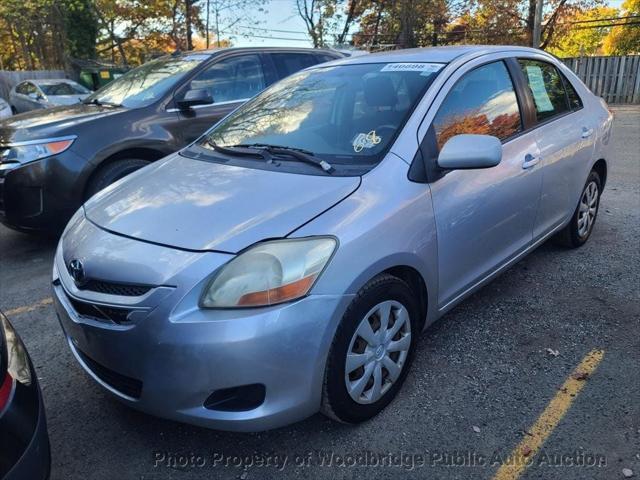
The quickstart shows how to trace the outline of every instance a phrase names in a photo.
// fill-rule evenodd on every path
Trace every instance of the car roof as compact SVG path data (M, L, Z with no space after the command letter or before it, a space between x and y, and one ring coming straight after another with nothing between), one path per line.
M200 50L194 50L175 53L173 54L186 56L191 55L210 55L212 56L223 52L248 51L264 51L309 52L332 53L340 56L345 55L337 50L305 47L287 47L265 46L261 46L257 47L228 47L212 48Z
M348 64L378 63L405 62L420 62L449 63L460 57L468 55L483 55L500 52L519 51L517 52L528 51L532 53L545 53L540 50L521 46L469 45L462 46L453 46L431 47L389 51L373 53L366 55L346 58L330 62L331 65Z

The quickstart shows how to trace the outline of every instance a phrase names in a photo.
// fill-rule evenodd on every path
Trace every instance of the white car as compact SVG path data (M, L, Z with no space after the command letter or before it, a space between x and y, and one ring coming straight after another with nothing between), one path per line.
M14 113L21 113L33 110L42 109L64 105L71 105L82 101L92 93L89 89L71 80L63 79L47 79L43 80L26 80L16 85L10 92L9 100Z
M12 111L10 106L7 101L3 100L5 99L0 98L0 120L10 117L12 115Z

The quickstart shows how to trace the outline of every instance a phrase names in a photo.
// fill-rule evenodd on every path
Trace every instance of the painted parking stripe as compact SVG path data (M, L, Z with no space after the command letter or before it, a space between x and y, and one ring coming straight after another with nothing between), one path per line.
M9 310L4 312L7 317L14 316L33 311L51 304L53 303L53 299L50 297L46 297L48 298L43 299L38 302L31 305L19 307Z
M503 465L498 470L492 480L514 480L520 477L531 462L526 460L532 459L566 413L590 376L594 373L604 356L604 350L593 350L587 354L561 387L534 424L528 431L528 435L517 445Z

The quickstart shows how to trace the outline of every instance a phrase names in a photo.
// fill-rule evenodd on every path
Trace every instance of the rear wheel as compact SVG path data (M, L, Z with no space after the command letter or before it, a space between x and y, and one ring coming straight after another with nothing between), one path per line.
M99 168L94 174L88 184L86 191L85 199L89 198L98 192L120 179L149 164L148 161L140 159L120 159L109 163Z
M570 222L556 237L556 241L565 246L572 248L576 248L585 244L591 235L597 216L601 191L601 180L599 174L595 171L591 171L583 189L578 205Z
M419 328L419 306L415 300L416 296L410 286L402 280L386 273L373 279L362 288L345 313L334 338L326 367L322 407L323 413L339 421L347 423L358 423L373 417L388 405L398 392L408 372L412 360Z

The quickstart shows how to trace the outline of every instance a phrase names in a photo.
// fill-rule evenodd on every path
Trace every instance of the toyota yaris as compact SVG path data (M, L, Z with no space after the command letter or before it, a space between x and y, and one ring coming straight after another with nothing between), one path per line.
M420 331L456 304L552 236L571 248L583 245L592 232L607 174L612 117L607 108L560 61L540 51L517 47L459 47L399 51L341 60L302 71L270 87L227 117L192 145L139 171L98 193L73 216L58 245L53 275L55 305L71 351L92 378L121 401L151 414L219 429L262 430L300 420L320 410L339 421L361 422L379 413L398 392L410 368Z

